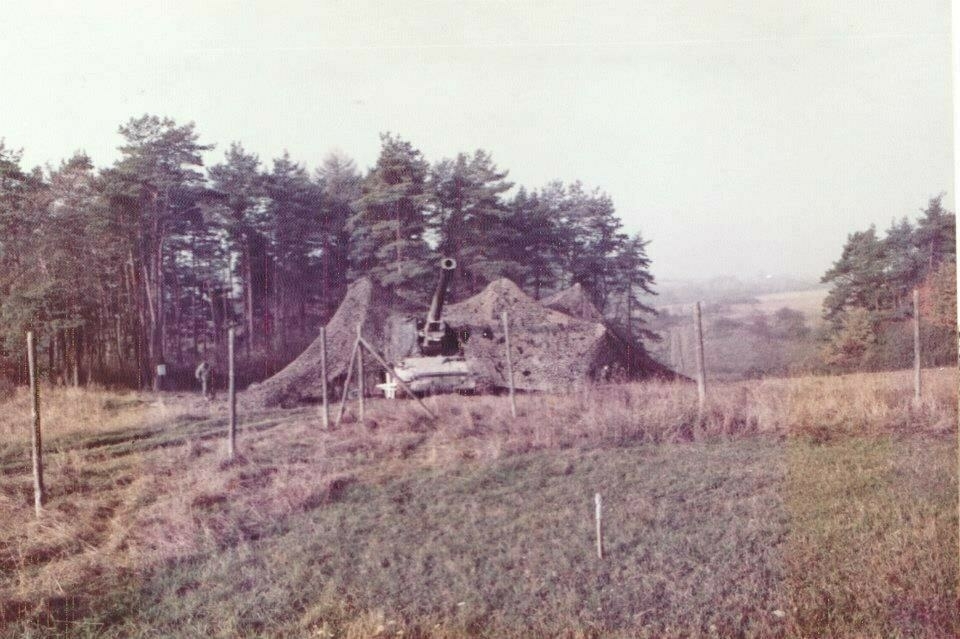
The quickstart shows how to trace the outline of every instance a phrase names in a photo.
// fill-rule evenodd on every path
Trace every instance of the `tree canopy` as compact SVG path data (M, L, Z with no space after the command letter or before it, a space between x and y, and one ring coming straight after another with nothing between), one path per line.
M653 291L654 280L643 236L625 234L610 195L579 183L553 182L537 189L515 185L489 152L481 149L429 162L411 142L391 133L383 134L378 162L363 174L344 153L330 154L313 170L285 154L266 162L238 142L229 143L220 161L205 168L204 159L213 149L191 124L153 115L143 115L119 126L120 157L112 166L99 168L81 151L54 168L24 170L21 153L0 142L0 361L8 372L20 370L25 330L39 332L45 372L53 380L150 385L160 362L188 370L200 359L221 356L227 327L236 327L251 377L264 376L296 354L334 312L350 281L368 276L383 287L414 302L424 302L431 289L439 256L453 256L460 265L452 289L453 297L466 297L498 277L510 277L537 299L579 282L604 314L637 343L654 335L644 327L650 311L639 297ZM935 229L939 219L932 217L925 228ZM942 250L928 240L929 251Z
M832 284L824 304L824 317L830 322L831 333L825 354L827 361L849 368L869 361L871 352L882 346L882 335L889 332L890 325L913 315L913 289L919 289L926 301L920 306L926 322L941 327L956 327L956 281L955 214L942 206L942 194L931 199L914 225L906 217L894 222L881 238L874 227L850 234L839 258L823 276L822 282Z

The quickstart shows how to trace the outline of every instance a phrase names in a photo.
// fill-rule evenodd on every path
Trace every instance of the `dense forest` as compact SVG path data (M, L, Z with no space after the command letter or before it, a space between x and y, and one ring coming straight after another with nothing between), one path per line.
M333 153L312 170L285 155L266 163L238 143L230 144L219 163L205 168L203 157L215 147L202 141L194 125L146 114L120 126L120 157L111 167L99 168L81 151L54 167L25 169L21 151L0 144L0 378L24 380L24 334L30 329L38 334L42 375L57 383L81 385L91 383L144 387L154 385L157 364L166 364L168 385L186 379L199 358L222 359L228 326L237 329L242 375L248 380L266 377L297 354L335 310L350 282L365 275L411 303L424 304L436 274L437 256L455 256L460 266L451 291L455 299L473 294L493 279L506 275L536 298L579 282L607 317L636 339L653 337L643 324L649 310L640 300L654 285L643 237L624 233L611 198L600 190L555 181L538 189L517 188L482 149L431 163L409 142L391 134L382 134L380 155L374 167L362 173L349 157Z

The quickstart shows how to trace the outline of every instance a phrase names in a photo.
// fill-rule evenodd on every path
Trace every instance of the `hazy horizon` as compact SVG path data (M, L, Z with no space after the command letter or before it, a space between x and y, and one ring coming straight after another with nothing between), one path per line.
M0 104L0 135L11 148L24 148L24 165L54 164L81 148L100 166L114 162L120 123L147 112L195 122L202 142L218 144L206 163L217 163L231 141L238 140L267 163L285 150L312 170L330 150L342 150L364 170L376 162L380 132L392 131L411 141L431 162L477 148L485 148L516 183L535 189L555 179L599 187L612 195L627 232L641 231L650 244L654 275L661 280L704 279L728 275L749 279L768 273L815 281L837 258L848 233L876 224L881 232L895 219L917 216L929 198L946 191L945 205L954 210L950 2L886 9L867 2L830 3L710 4L638 9L630 3L604 3L585 10L572 3L420 2L404 4L275 2L183 4L95 2L8 8L0 46L15 88Z

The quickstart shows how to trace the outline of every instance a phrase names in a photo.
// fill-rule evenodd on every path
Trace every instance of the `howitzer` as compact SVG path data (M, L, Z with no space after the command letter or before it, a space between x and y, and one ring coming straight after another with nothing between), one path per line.
M448 287L457 265L456 260L452 258L443 258L440 263L441 271L439 281L433 297L427 317L427 322L436 321L440 321Z
M441 259L440 266L441 270L440 277L429 308L425 321L418 322L418 346L423 356L436 356L441 355L452 356L459 353L459 341L456 334L442 319L442 312L448 288L457 265L455 259L449 257Z
M453 258L443 258L440 262L441 274L425 319L416 320L417 343L421 356L406 357L394 367L397 377L409 385L414 393L423 394L450 392L469 392L476 388L475 377L462 354L463 343L470 337L467 328L459 329L451 328L443 318L443 309L448 288L457 264ZM380 386L388 393L389 383Z

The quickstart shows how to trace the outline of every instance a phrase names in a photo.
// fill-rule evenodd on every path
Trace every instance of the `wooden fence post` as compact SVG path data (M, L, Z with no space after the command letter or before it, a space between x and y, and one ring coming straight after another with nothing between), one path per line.
M365 401L364 397L365 391L364 368L363 363L363 348L357 348L357 373L358 377L357 381L358 395L358 410L359 422L363 425L365 418ZM362 324L358 324L357 329L357 340L358 346L362 338Z
M327 378L327 363L326 334L325 327L320 327L320 334L321 349L320 354L320 363L322 379L321 381L322 401L322 423L324 429L329 429L329 416Z
M341 421L344 415L351 381L356 357L360 346L359 338L354 345L347 368L347 373L344 383L338 416L335 422L335 426L339 427Z
M701 305L698 300L695 305L694 317L696 345L697 382L698 394L698 404L701 415L704 408L706 397L706 382L702 326Z
M236 403L235 364L235 328L230 328L228 332L228 387L229 409L229 427L228 450L229 458L234 459L236 452L236 434L237 426Z
M512 364L512 359L510 342L509 321L508 312L504 310L501 314L501 318L504 329L506 357L509 389L509 396L511 408L511 413L513 418L517 417L515 397L514 378Z
M28 364L31 400L32 436L32 455L34 486L35 517L40 517L45 498L43 475L41 424L40 417L40 393L37 376L36 347L34 332L27 332Z
M919 293L919 289L914 289L913 294L913 324L914 346L914 403L919 406L921 399L921 357L920 334L920 316Z
M603 559L603 555L602 516L602 499L600 493L595 493L595 514L596 536L596 547L598 559Z

